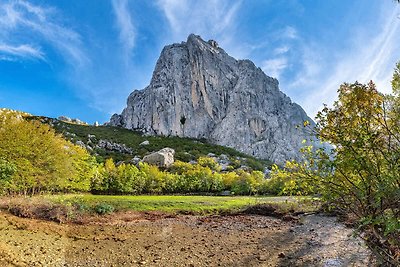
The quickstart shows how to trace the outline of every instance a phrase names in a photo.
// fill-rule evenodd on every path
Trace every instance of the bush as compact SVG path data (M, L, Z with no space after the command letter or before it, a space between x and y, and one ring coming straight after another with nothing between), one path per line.
M264 177L263 173L258 171L254 171L250 173L247 172L243 170L239 170L237 173L237 176L235 176L235 180L232 181L231 190L233 192L236 194L245 195L253 195L257 193L260 186L263 183Z
M273 164L269 179L265 181L260 190L265 194L280 195L293 195L302 196L315 194L316 190L315 186L311 183L309 177L305 176L301 171L304 166L294 161L287 161L283 170L276 165Z
M207 167L212 170L219 171L220 171L221 168L215 159L210 157L199 157L198 160L198 165L202 166L203 167Z
M94 208L95 212L100 215L109 214L107 213L112 213L114 211L114 207L112 205L105 203L99 203L101 204L97 204Z

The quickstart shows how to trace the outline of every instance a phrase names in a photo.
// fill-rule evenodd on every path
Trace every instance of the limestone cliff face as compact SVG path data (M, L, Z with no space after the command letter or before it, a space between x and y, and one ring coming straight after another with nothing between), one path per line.
M302 140L307 137L305 131L295 126L302 125L305 120L311 120L300 106L294 103L284 94L279 89L277 80L266 75L263 71L248 60L236 60L230 56L213 41L205 42L197 35L190 35L186 42L166 46L163 50L157 63L149 86L142 90L138 90L131 93L127 101L127 106L120 115L114 113L109 124L142 131L151 135L177 136L207 139L211 142L233 148L251 155L281 163L289 159L298 158Z

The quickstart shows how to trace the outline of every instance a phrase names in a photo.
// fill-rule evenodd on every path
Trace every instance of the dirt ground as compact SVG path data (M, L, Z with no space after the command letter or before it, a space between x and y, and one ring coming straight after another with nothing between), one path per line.
M256 215L216 216L165 216L161 214L145 214L133 213L114 214L93 220L86 225L68 224L59 224L52 222L19 218L0 211L0 266L176 266L321 266L325 267L348 266L373 266L371 255L361 241L351 236L352 230L336 222L336 218L317 215L302 216L299 221L285 221L275 218Z

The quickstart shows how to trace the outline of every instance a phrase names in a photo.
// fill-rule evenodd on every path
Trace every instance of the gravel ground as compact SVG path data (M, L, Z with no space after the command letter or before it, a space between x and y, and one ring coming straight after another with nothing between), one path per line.
M0 211L0 266L167 266L321 266L325 267L348 266L374 266L370 252L361 241L351 235L352 231L336 221L334 217L315 215L302 216L300 220L286 221L272 217L252 215L218 216L167 216L160 214L118 213L95 219L83 225L71 224L57 224L52 222L19 218Z

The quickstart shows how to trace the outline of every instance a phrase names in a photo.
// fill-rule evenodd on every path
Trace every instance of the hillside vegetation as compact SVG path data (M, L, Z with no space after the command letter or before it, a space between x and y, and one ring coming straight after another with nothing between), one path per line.
M270 187L269 181L265 179L263 172L255 170L258 164L261 169L263 163L240 153L232 149L212 145L195 140L163 137L152 137L148 138L127 130L110 127L100 127L79 125L61 122L57 120L43 117L35 117L19 112L5 110L1 113L0 146L0 172L1 194L17 194L32 195L36 193L51 192L91 192L99 194L136 194L209 193L218 194L225 190L228 194L251 195L277 191ZM142 162L135 165L130 163L130 159L135 151L144 155L156 148L160 148L166 146L170 146L183 153L185 147L195 155L190 154L196 161L191 162L177 161L169 168L165 170ZM106 137L108 141L116 142L125 149L131 149L126 154L115 151L108 151L95 144ZM201 156L211 152L218 153L226 153L225 157L230 157L230 165L224 171L214 157ZM140 143L146 138L151 143L142 147ZM121 161L116 164L112 156L128 161ZM63 134L57 133L54 128ZM251 165L256 165L252 170Z
M75 124L57 120L41 117L41 120L51 123L56 131L62 134L73 143L80 141L86 145L90 145L93 149L92 154L96 154L98 161L103 162L108 158L112 158L116 162L129 160L134 156L138 156L142 158L147 154L168 147L175 149L175 158L180 161L187 162L198 159L199 157L208 155L210 153L217 155L223 154L228 156L234 168L244 165L256 170L264 171L265 167L271 166L271 162L258 159L240 152L234 149L209 143L204 140L199 140L187 138L156 136L146 136L141 133L118 127L106 126L96 126ZM96 147L96 144L101 140L106 140L115 143L124 145L131 149L133 153L127 153ZM149 141L148 145L139 145L145 141Z

